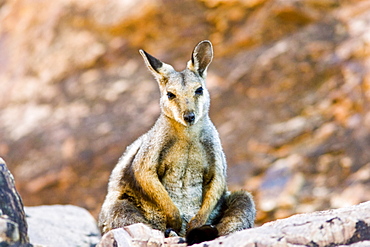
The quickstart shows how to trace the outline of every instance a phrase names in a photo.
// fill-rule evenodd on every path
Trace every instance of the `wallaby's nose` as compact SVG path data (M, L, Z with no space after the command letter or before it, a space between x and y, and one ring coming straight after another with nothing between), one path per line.
M183 117L185 121L186 122L190 124L194 123L195 119L195 114L192 112L185 112L183 116Z

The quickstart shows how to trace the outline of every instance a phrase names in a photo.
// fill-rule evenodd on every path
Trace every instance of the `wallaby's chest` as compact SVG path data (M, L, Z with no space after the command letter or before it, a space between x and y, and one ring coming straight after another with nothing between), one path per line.
M193 142L177 141L163 153L160 162L158 169L158 174L162 183L169 191L181 189L184 193L188 190L194 187L202 187L204 174L208 170L207 154L203 145L199 142Z
M163 185L166 189L169 195L175 204L181 211L185 220L189 220L200 208L202 201L204 179L205 178L209 167L206 149L200 142L194 142L178 141L173 143L171 147L165 152L161 158L158 170L159 177Z

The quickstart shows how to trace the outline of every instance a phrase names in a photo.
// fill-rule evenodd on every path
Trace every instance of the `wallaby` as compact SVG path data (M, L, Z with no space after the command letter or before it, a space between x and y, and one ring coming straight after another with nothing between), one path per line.
M128 147L111 174L108 187L108 193L102 207L99 217L99 226L102 232L136 223L144 223L155 229L181 236L188 234L187 241L190 244L224 235L253 226L255 217L255 207L251 195L246 191L228 192L226 181L226 162L218 133L208 115L210 103L210 97L205 83L207 69L213 58L213 49L210 41L205 40L199 43L194 49L190 60L187 64L187 68L181 72L177 72L171 65L164 63L142 50L139 50L147 66L159 84L161 113L153 127Z

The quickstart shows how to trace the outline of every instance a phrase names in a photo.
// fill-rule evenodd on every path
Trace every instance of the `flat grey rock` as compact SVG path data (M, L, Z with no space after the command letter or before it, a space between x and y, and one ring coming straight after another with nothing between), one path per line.
M96 245L100 238L100 233L97 227L95 219L92 216L87 210L76 206L68 205L54 205L48 206L25 207L26 217L29 228L28 235L29 233L30 242L35 245L55 247L91 247Z

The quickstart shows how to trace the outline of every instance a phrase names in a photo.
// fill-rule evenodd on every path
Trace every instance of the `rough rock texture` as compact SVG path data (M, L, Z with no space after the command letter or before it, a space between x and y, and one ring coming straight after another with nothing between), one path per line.
M295 215L291 217L264 224L263 226L238 232L225 237L221 237L211 241L193 245L195 247L233 246L244 247L267 247L271 246L284 247L313 246L315 247L340 246L349 246L353 247L370 246L370 201L359 205L333 210ZM180 238L171 238L165 239L161 232L153 230L142 224L136 224L124 228L113 230L104 235L97 247L123 246L127 247L132 246L159 246L174 247L187 246L183 243L178 243Z
M231 190L243 188L252 191L256 199L258 211L257 224L294 214L356 204L370 199L370 114L369 108L370 90L370 0L264 0L242 1L208 0L171 1L157 0L37 0L1 0L0 8L0 155L8 161L26 205L55 204L73 204L86 208L96 216L104 199L109 174L127 145L150 128L158 115L158 91L156 83L146 68L138 52L141 47L166 62L172 63L179 70L183 69L195 44L204 39L210 39L214 44L215 58L209 69L208 84L212 98L210 115L219 131L229 165L229 182Z
M0 158L0 246L31 246L29 243L29 239L27 233L27 223L25 219L25 213L24 213L22 200L17 191L14 183L14 179L7 167L6 164L2 158Z
M29 234L30 242L35 245L58 247L88 247L95 246L99 241L100 237L100 233L97 227L96 221L88 211L80 207L69 205L53 205L51 206L47 206L25 207L25 210L29 227Z
M99 243L96 247L112 247L116 245L119 247L123 246L127 247L136 246L164 246L169 247L171 246L176 247L180 247L187 246L183 238L177 237L173 237L165 238L163 233L161 231L155 230L141 223L137 223L123 228L114 229L106 233L102 238Z

